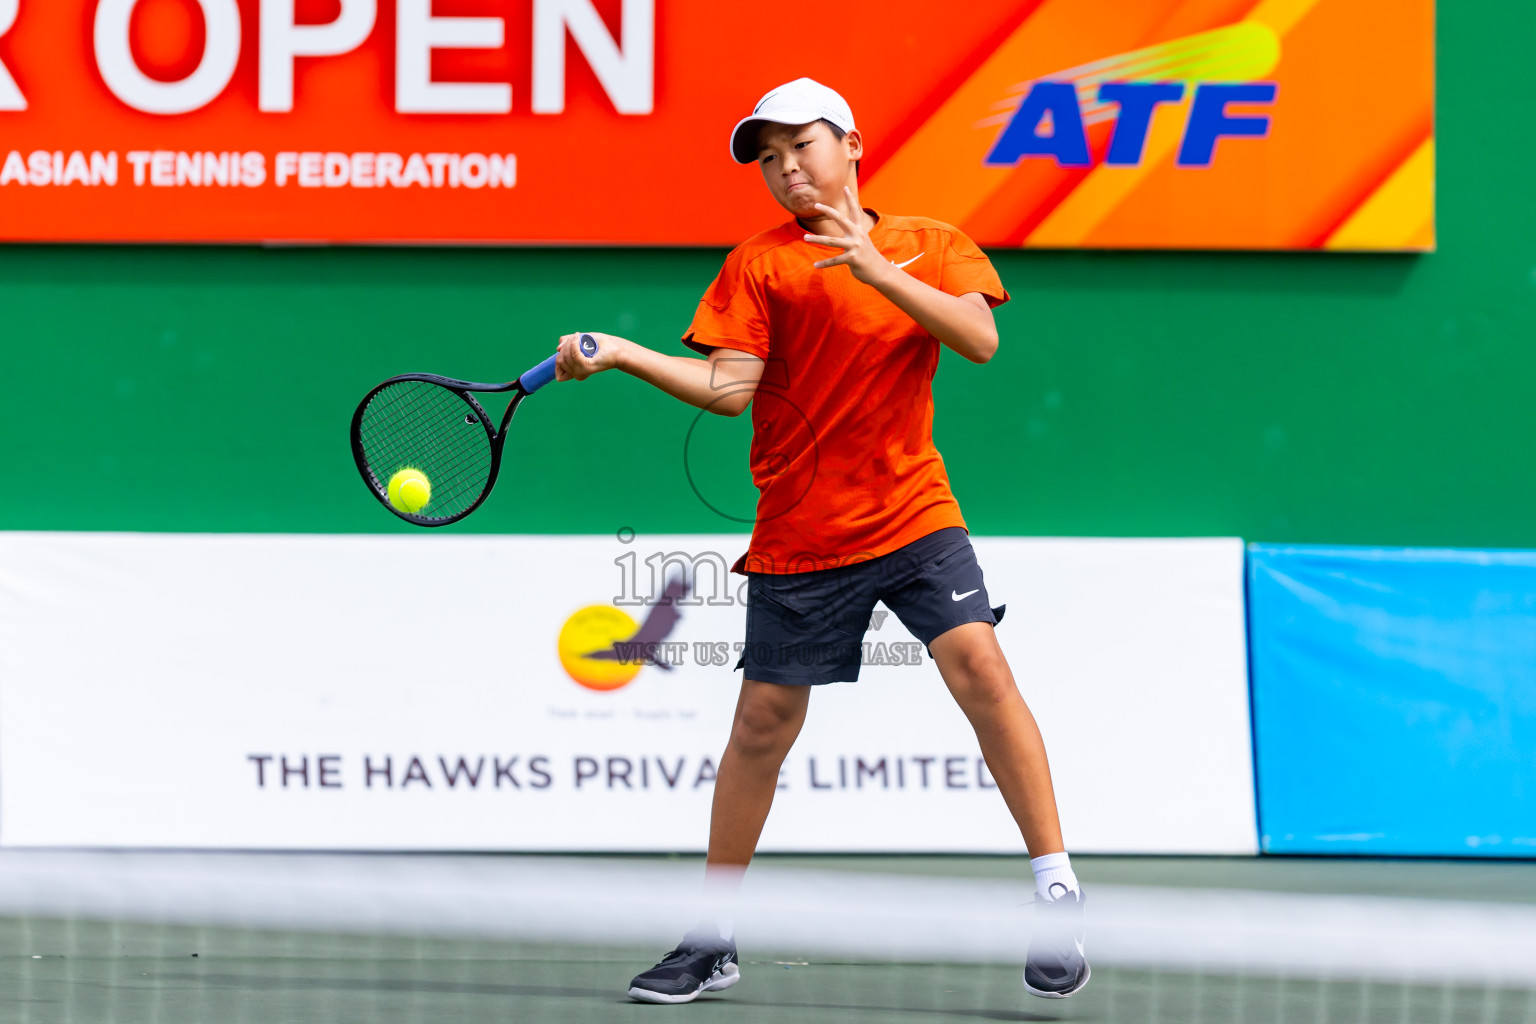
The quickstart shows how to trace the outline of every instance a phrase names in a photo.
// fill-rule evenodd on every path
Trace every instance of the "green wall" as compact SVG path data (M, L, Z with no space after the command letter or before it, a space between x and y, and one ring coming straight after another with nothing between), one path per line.
M972 530L989 535L1234 535L1270 541L1536 547L1536 205L1528 180L1536 144L1522 128L1536 15L1529 5L1441 5L1439 134L1439 253L1423 257L1290 254L994 253L1014 300L998 312L1004 347L981 368L946 353L936 384L937 438ZM352 405L374 381L420 368L476 379L508 379L548 352L559 332L609 330L670 351L724 254L718 250L458 250L0 247L0 445L6 469L0 529L346 531L407 530L368 498L352 466L345 436ZM634 380L613 374L543 392L522 409L509 453L518 466L484 508L454 530L560 532L744 530L698 500L685 473L684 439L697 413ZM708 417L695 433L688 464L710 502L741 517L752 507L744 460L749 423Z

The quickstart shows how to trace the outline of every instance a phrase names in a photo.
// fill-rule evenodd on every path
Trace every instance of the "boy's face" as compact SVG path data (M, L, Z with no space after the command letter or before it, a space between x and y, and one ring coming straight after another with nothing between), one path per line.
M843 187L856 184L855 165L862 155L862 142L856 129L839 140L826 122L816 122L796 126L767 123L758 130L758 163L766 184L778 202L797 217L812 218L820 215L815 206L817 202L842 209L845 202Z

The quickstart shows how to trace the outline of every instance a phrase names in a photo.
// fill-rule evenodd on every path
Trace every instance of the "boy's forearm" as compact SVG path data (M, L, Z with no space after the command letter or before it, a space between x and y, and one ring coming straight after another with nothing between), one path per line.
M990 310L961 297L948 294L913 277L900 268L892 267L871 285L938 340L969 360L979 363L988 361L998 348L998 333Z
M713 387L713 369L707 360L689 357L668 355L627 340L618 357L618 368L695 407L710 408L720 397L720 392Z

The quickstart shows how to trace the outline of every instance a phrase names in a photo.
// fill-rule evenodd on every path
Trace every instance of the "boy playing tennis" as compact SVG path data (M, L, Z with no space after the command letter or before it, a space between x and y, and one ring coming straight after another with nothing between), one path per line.
M740 979L729 907L768 815L783 760L801 730L812 685L858 679L862 639L876 601L883 601L930 651L948 688L975 729L982 753L1030 851L1037 885L1035 929L1024 974L1024 986L1035 995L1059 998L1077 993L1090 977L1082 951L1082 893L1064 850L1044 744L993 632L1002 610L991 607L957 502L932 439L931 383L943 343L974 363L986 363L999 346L991 308L1009 298L988 258L957 229L936 221L878 213L859 206L857 175L863 144L845 100L831 89L805 77L770 91L732 133L731 152L737 163L758 163L767 188L796 219L752 238L732 252L701 302L683 342L708 360L661 354L624 339L599 334L600 351L589 359L568 334L558 348L557 379L582 379L601 370L619 368L696 407L735 417L752 406L751 468L760 496L750 549L732 568L749 576L744 676L730 738L715 783L706 872L709 912L672 953L631 982L632 999L676 1004Z

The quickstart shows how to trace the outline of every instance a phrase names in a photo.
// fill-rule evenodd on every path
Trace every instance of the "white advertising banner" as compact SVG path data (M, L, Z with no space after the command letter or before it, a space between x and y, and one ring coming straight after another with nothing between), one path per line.
M745 536L373 536L0 533L0 845L37 846L574 851L702 851L715 772L728 734L741 672L733 671L745 632L745 579L724 570L746 546ZM974 537L992 604L1008 604L998 637L1047 739L1068 846L1078 852L1253 854L1256 848L1240 540L1114 540ZM861 681L820 687L785 769L761 848L775 851L1024 852L964 718L921 645L881 605L867 633ZM655 601L679 577L690 591L675 607Z

